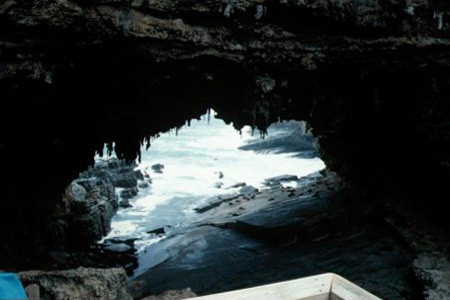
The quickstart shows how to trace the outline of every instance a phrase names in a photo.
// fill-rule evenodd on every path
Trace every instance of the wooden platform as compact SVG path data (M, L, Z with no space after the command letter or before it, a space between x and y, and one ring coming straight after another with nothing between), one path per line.
M332 273L325 274L277 283L251 288L210 295L201 297L190 298L189 300L382 300L379 298L340 276Z

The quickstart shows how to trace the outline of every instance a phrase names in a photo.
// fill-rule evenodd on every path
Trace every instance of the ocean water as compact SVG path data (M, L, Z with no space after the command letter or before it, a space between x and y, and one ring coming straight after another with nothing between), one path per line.
M135 242L139 251L144 251L146 246L157 242L161 239L147 235L148 231L166 226L173 228L184 226L195 221L197 217L194 208L200 206L213 196L232 193L234 189L226 189L232 185L241 182L257 187L261 187L263 182L267 178L286 174L304 176L324 168L324 162L318 158L304 159L297 157L295 153L286 153L280 154L268 152L260 153L238 149L253 140L260 139L260 135L252 136L250 128L246 127L240 133L234 129L232 125L227 125L212 112L210 116L202 116L200 120L194 120L177 132L165 133L153 141L150 148L142 152L142 162L137 167L151 176L152 182L150 188L140 190L138 196L130 200L132 208L120 209L112 221L112 231L105 239L117 237L136 237L141 239ZM155 173L150 167L155 164L164 164L163 174ZM269 136L280 134L280 129L269 129ZM222 188L216 186L220 181Z

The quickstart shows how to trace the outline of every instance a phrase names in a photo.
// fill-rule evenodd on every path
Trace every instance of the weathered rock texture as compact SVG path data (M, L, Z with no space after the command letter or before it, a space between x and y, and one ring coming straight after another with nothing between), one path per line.
M132 300L133 298L129 295L126 285L127 278L124 269L103 269L80 268L72 270L47 272L41 271L29 271L20 273L20 279L25 287L34 284L38 286L41 300L82 300L86 299L99 300Z
M422 298L429 300L445 299L450 298L450 261L448 253L450 246L450 242L445 231L435 225L430 223L427 219L411 215L411 211L402 206L401 210L393 205L391 208L391 214L385 218L387 222L401 238L416 254L416 256L412 264L412 269L416 278L422 287Z
M334 173L322 172L298 179L298 188L278 186L274 184L268 189L262 189L251 198L240 197L204 212L195 224L177 232L168 232L164 240L147 248L147 255L141 256L141 266L130 283L130 293L136 298L150 294L158 294L167 289L182 289L190 286L199 296L294 279L327 272L335 272L378 296L391 300L422 299L416 296L422 286L411 280L412 252L392 234L392 229L369 215L370 211L365 202L352 203L342 188L341 181Z
M116 192L116 188L123 188L123 191L137 190L138 181L144 179L143 174L139 171L135 169L137 163L129 163L115 159L99 161L94 166L81 173L79 177L70 183L60 201L56 202L55 209L51 216L53 221L48 224L50 232L54 234L54 243L53 248L58 249L64 248L75 249L87 248L109 233L111 229L111 220L118 208L120 203Z
M1 134L0 155L2 170L3 211L9 212L1 220L2 236L6 241L0 250L0 257L30 256L30 249L43 252L51 239L51 234L42 229L51 221L50 213L69 182L92 162L96 151L101 151L105 142L122 158L131 160L139 156L140 146L158 133L181 125L212 107L226 122L233 122L237 129L249 123L263 130L272 122L281 119L308 120L319 140L323 158L329 167L344 177L356 200L372 203L382 194L398 189L412 192L408 201L420 207L440 211L448 191L442 189L450 170L449 84L450 46L449 5L447 1L407 0L248 0L168 1L39 0L26 1L8 0L0 3L0 89L3 102L11 105L0 122L0 129L10 129ZM21 179L30 172L37 175L25 190ZM425 177L417 175L419 168Z
M70 239L72 245L80 247L89 245L105 236L110 230L110 222L118 207L118 200L113 186L109 182L95 178L91 178L86 180L77 180L71 183L67 189L62 201L63 203L67 204L66 209L59 217L56 222L61 223L66 222L68 228L66 232L63 231L58 237L60 239ZM61 245L67 245L63 241Z

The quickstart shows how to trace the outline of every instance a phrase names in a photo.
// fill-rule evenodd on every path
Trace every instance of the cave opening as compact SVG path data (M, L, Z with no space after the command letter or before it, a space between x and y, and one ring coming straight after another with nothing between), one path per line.
M250 193L255 188L260 188L269 178L284 175L292 180L291 184L295 185L296 179L321 170L324 166L317 149L317 141L306 127L305 122L290 121L274 124L268 128L266 135L263 139L261 133L247 125L238 131L230 124L226 124L216 117L216 113L212 110L198 119L191 120L184 126L167 133L163 133L151 140L148 148L142 149L140 161L137 167L151 183L148 195L140 197L134 204L128 217L119 217L120 222L113 223L114 236L126 235L128 231L126 227L133 219L132 214L137 220L141 215L144 219L138 220L146 226L138 231L148 231L152 229L180 223L190 218L184 215L185 211L194 211L193 207L205 206L212 198L221 194L234 194L244 187ZM168 221L162 213L155 212L150 216L144 215L159 205L165 205L168 212ZM135 190L126 189L118 192L128 198L134 194ZM126 200L123 206L129 206ZM125 228L121 228L121 222Z
M181 255L175 249L186 243L183 239L193 231L217 223L224 226L248 214L263 222L268 218L277 218L277 209L269 216L259 213L283 197L292 201L300 191L304 193L308 186L324 176L325 164L320 158L318 142L305 121L282 121L272 124L264 132L247 125L238 130L231 124L226 124L213 109L208 109L207 113L196 119L190 120L183 126L155 136L142 145L140 159L133 162L118 159L114 152L108 157L97 156L95 165L82 173L69 186L64 197L66 201L107 202L106 206L100 206L101 213L97 214L95 207L77 217L81 221L88 213L91 217L87 223L100 221L101 229L90 238L98 241L105 251L113 253L134 253L139 261L127 268L133 279L164 263L164 259L176 258ZM80 232L80 228L88 232L97 226L76 221L77 226L71 233L75 246L90 234ZM236 248L246 246L237 238L233 243ZM98 199L98 193L103 195L102 201ZM223 254L218 251L218 259ZM216 250L211 244L212 253ZM171 246L163 245L168 242Z
M200 295L328 272L336 272L382 298L415 300L425 298L450 299L450 225L448 215L450 164L450 2L446 0L211 0L205 1L183 0L58 0L0 1L0 175L0 270L19 272L25 286L39 284L44 299L139 299L167 290L190 288ZM254 147L264 147L273 139L271 124L286 120L305 121L313 132L285 137L284 142L295 143L300 136L319 140L314 150L327 169L307 175L290 171L309 169L295 163L307 157L283 159L290 153L254 153ZM193 121L190 128L185 128L186 121L199 118L212 108L229 134L223 135L212 115L208 127ZM282 167L300 179L272 185L265 180ZM208 129L200 145L187 144L183 134L200 126ZM250 196L223 196L221 192L247 189ZM257 139L245 139L246 124L255 130ZM265 207L251 212L251 203L257 203L266 196ZM190 150L202 163L183 157ZM172 130L179 131L177 135L157 135ZM119 159L105 160L111 152Z
M15 124L15 131L8 132L0 146L2 161L7 174L6 205L11 213L2 219L5 242L2 248L7 265L20 270L43 264L31 255L30 250L52 257L48 268L88 266L120 266L136 272L129 286L136 298L170 289L191 286L199 295L294 278L332 270L368 286L369 290L396 300L406 293L411 299L416 291L409 275L412 254L386 227L385 218L391 214L397 204L404 203L425 215L446 214L440 197L449 173L447 155L448 76L446 68L411 68L401 64L389 67L347 62L310 71L291 69L287 63L277 68L259 68L208 55L163 63L145 60L145 49L129 47L116 52L81 55L73 67L56 70L50 82L36 82L23 78L1 82L18 115L25 100L29 105L20 119L2 118L5 127ZM181 142L186 120L200 117L210 108L218 112L218 118L224 121L240 141L238 130L245 132L247 123L264 136L270 125L279 120L306 120L319 140L321 157L333 173L326 173L306 184L317 184L305 190L306 194L293 196L305 197L308 201L288 202L292 187L285 186L287 200L273 219L267 214L272 223L263 226L254 219L236 222L214 222L170 239L158 241L139 258L146 262L132 261L129 243L139 245L140 241L120 240L107 246L124 252L119 256L109 254L95 243L109 231L107 220L113 217L115 208L107 211L107 218L99 214L99 223L84 219L71 223L78 211L84 212L88 207L76 201L61 201L67 193L66 187L78 174L94 163L95 155L113 150L120 159L130 161L140 158L145 163L146 153L142 147L149 143L150 151L157 150L159 132L179 130L172 143ZM120 236L120 217L126 226L144 213L131 207L120 210L111 232ZM31 166L40 173L24 191L18 178ZM162 221L147 229L140 228L140 233L151 236L165 229ZM98 190L99 198L115 195L115 191L105 187ZM150 166L161 163L166 167L161 176L170 175L170 164L155 160ZM69 191L69 199L84 191L76 187ZM159 261L165 262L146 272L135 264L148 268ZM180 181L181 189L194 188L195 184ZM139 199L128 204L143 209ZM91 247L100 249L100 256L91 254ZM214 185L217 181L207 183L208 189L218 190ZM446 226L444 218L435 218L436 223ZM392 281L397 284L387 290L383 286ZM356 274L371 274L367 279L359 278ZM30 147L34 148L34 156L26 155ZM428 176L417 176L417 170L421 170ZM270 161L271 167L280 165L275 161ZM282 162L284 166L295 166L290 162ZM308 207L295 207L306 202ZM269 168L257 173L262 176ZM128 209L129 215L120 215ZM226 137L228 143L235 139ZM71 103L69 110L64 103ZM208 252L210 248L220 252Z

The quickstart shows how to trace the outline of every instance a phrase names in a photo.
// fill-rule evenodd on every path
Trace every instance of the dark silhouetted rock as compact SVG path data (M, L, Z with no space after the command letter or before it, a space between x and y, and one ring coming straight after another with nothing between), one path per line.
M88 247L93 244L111 231L111 220L119 207L125 208L130 207L129 199L138 194L138 182L144 179L143 175L140 170L135 170L136 164L127 162L113 158L109 160L100 160L92 167L80 174L79 178L73 181L67 188L60 202L57 203L53 215L53 219L50 225L55 239L59 239L61 247L78 248ZM120 194L121 198L120 203L115 191L115 187L125 188Z
M138 191L137 187L132 187L134 188L129 188L125 189L120 192L120 197L123 199L129 199L135 197L138 193Z
M121 199L119 202L119 207L123 208L127 208L132 207L128 198L123 198L125 199Z
M238 183L237 183L228 187L227 188L227 189L238 188L246 186L246 183L244 182L240 182Z
M139 183L138 186L139 188L144 189L148 188L150 187L150 183L146 181L143 181Z
M295 181L299 180L298 176L294 175L281 175L279 176L278 176L266 179L264 183L269 186L276 185L277 185L283 182L294 181Z
M166 233L165 232L165 228L163 227L159 228L152 230L146 232L149 234L154 234L158 235Z
M215 184L214 182L214 187L219 189L223 187L224 183L222 182L216 182Z
M152 170L156 173L163 173L164 167L164 165L159 163L157 164L155 164L151 166Z
M70 244L76 247L84 247L89 245L100 239L110 231L110 224L111 220L118 208L117 198L114 187L109 180L94 178L83 178L75 181L68 187L62 201L67 207L65 216L59 213L57 221L55 223L59 222L60 228L66 228L66 233L60 235L64 235ZM60 224L67 224L63 227Z

